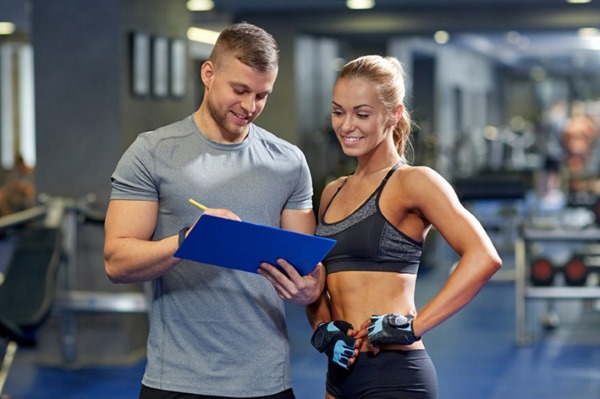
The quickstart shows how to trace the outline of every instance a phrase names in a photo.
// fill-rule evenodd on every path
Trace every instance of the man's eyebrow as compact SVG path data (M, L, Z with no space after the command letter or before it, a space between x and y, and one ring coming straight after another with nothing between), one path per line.
M235 86L237 88L242 88L248 90L250 89L250 87L243 83L234 81L230 83L231 86Z
M238 82L231 82L231 86L236 88L237 89L241 89L245 91L252 91L250 86L249 86L246 84ZM272 90L268 90L257 94L262 95L267 95L272 93Z

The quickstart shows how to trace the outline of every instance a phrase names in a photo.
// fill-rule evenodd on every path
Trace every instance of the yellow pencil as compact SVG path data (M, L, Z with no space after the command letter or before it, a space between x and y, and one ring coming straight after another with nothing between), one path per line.
M202 210L204 210L203 211L207 209L207 207L201 204L193 199L189 199L189 202Z

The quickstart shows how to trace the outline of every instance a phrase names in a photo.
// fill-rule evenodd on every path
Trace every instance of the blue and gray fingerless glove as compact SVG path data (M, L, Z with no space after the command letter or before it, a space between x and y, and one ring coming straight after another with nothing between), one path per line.
M372 346L378 346L384 344L394 344L409 345L421 339L415 336L412 323L414 317L410 315L406 316L391 313L383 315L375 315L371 316L371 323L368 327L368 333L369 340Z
M345 321L339 320L326 323L321 322L313 334L311 340L311 344L321 353L325 352L328 357L335 363L343 368L348 369L349 365L349 359L353 356L356 339L347 335L348 330L354 328L351 324Z

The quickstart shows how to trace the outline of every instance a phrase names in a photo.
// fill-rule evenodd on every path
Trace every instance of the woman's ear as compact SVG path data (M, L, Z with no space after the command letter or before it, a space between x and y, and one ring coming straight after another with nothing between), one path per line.
M390 126L394 126L397 125L401 118L404 110L404 105L398 105L393 111L392 116L390 119Z
M404 106L405 105L401 104L397 106L394 111L394 117L398 120L403 117L402 116L404 111Z

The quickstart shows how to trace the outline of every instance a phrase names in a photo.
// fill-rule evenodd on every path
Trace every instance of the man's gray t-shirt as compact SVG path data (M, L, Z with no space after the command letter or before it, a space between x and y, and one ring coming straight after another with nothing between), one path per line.
M284 305L269 281L260 275L187 261L183 261L152 283L154 290L147 353L148 361L142 383L150 388L217 396L246 397L270 395L291 388L288 339L284 317ZM191 117L151 132L140 134L120 160L113 175L111 200L136 200L159 201L158 219L153 239L157 240L176 234L183 227L192 225L202 212L187 201L191 198L209 207L230 209L245 221L279 227L282 209L312 209L312 183L305 157L297 147L252 124L247 139L238 144L222 144L207 139L198 129ZM230 242L231 251L236 251L236 242Z

